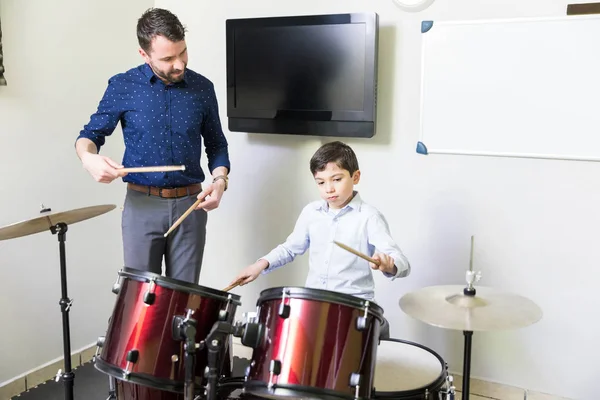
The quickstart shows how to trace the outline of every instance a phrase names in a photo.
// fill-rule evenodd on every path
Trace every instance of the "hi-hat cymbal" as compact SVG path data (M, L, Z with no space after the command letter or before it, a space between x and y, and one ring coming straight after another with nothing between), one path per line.
M108 212L117 207L113 204L102 205L87 207L61 212L41 212L37 217L0 228L0 240L10 239L50 230L50 227L59 223L72 224L98 216Z
M430 325L450 329L466 331L485 331L514 329L524 327L539 321L542 316L542 311L535 303L525 297L509 293L504 293L489 287L476 286L476 296L469 296L462 293L465 286L457 285L427 287L405 295L400 299L399 304L402 310L409 315Z

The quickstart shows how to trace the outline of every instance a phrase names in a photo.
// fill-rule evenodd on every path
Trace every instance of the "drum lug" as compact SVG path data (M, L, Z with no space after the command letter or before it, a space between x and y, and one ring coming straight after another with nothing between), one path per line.
M144 295L144 303L148 305L152 305L154 303L156 295L155 296L156 278L152 278L150 281L147 292Z
M281 303L279 307L278 314L281 318L286 319L289 317L290 313L290 307L287 303L286 305L285 303L287 299L287 291L284 287L282 296Z
M274 376L278 376L281 372L281 361L277 360L271 360L269 369L270 373L269 383L268 384L268 388L270 389L272 388L274 384L273 380Z
M282 303L279 308L278 314L281 318L286 319L289 317L290 313L290 306Z
M119 294L121 287L121 282L120 275L118 275L116 280L112 287L112 292L115 294Z
M367 326L367 317L368 315L370 302L366 301L365 303L364 314L363 316L358 318L356 322L356 328L358 331L362 331L366 330Z
M446 377L446 390L442 391L439 392L438 399L441 400L455 400L455 392L456 390L454 385L453 384L453 377L454 376L450 375ZM446 366L447 368L447 363Z
M94 359L98 357L100 350L103 346L105 342L105 336L102 336L98 337L96 345L97 346L95 356L94 354Z
M359 395L360 387L362 379L362 375L358 373L351 373L350 377L349 382L350 387L354 387L355 389L355 399L359 399Z
M123 374L124 379L127 380L131 372L131 369L132 365L137 363L139 356L139 351L137 350L130 350L128 353L126 358L127 362L125 370Z
M226 321L229 319L231 302L232 297L230 293L228 296L227 302L224 309L219 311L218 320L221 321Z

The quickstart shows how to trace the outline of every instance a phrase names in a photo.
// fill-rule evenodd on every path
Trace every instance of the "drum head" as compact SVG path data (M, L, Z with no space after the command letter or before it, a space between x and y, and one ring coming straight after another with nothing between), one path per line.
M435 388L443 383L444 379L445 364L441 357L431 350L418 344L396 339L381 340L377 350L377 355L374 385L377 397L387 394L381 392L404 392L426 388Z
M362 309L366 306L367 300L351 295L328 290L305 287L291 287L276 287L263 290L260 294L257 304L259 306L264 302L274 300L280 300L285 292L287 297L297 299L312 300L330 303L339 304L345 306ZM383 308L373 301L368 301L369 305L369 313L373 315L378 319L383 322Z

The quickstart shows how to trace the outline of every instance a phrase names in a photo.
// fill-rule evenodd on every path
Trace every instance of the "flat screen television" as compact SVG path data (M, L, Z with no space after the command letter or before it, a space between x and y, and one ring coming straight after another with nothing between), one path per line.
M227 19L226 24L227 72L227 113L229 130L239 132L351 137L372 137L376 132L377 61L378 51L378 15L374 13L349 13L344 14L276 17L241 19Z

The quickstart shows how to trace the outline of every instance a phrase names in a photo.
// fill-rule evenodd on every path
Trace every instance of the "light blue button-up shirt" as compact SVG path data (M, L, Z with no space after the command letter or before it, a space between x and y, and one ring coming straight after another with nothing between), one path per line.
M374 288L373 271L369 266L369 262L335 245L332 241L338 241L364 254L371 256L376 252L387 254L394 259L397 270L396 275L384 274L392 279L409 275L411 265L391 236L388 225L383 215L375 208L363 202L356 191L355 196L347 206L340 210L330 210L326 201L316 201L309 204L303 209L292 232L285 241L262 258L269 262L269 267L262 272L268 273L294 260L296 256L304 254L309 247L309 270L305 287L324 289L349 294L370 300L374 300Z

